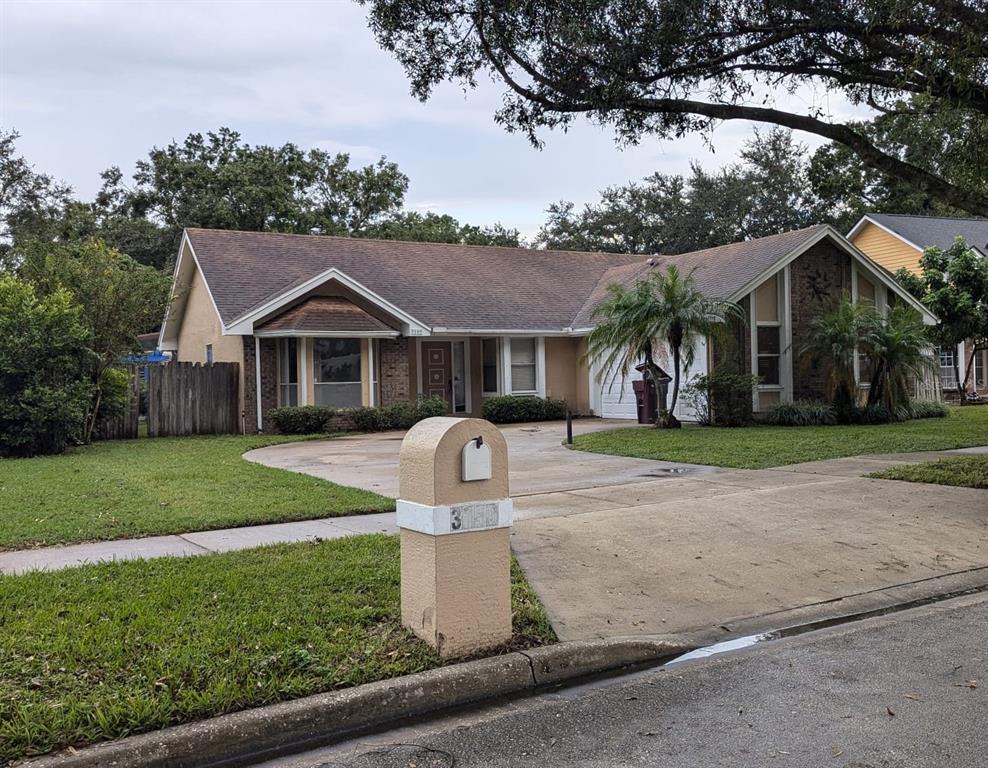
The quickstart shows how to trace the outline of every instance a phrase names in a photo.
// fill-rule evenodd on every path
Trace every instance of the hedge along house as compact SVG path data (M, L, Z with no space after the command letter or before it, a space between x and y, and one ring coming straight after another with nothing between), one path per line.
M988 219L923 216L890 214L869 214L861 218L848 234L848 239L873 260L891 272L905 268L918 275L922 272L918 261L926 248L934 246L945 250L951 246L957 236L961 236L972 249L984 258L988 258ZM955 362L959 364L962 379L969 365L972 373L967 390L988 397L988 349L978 349L970 338L955 348L942 347L937 350L938 368L943 393L948 396L956 395L958 383Z
M453 414L480 415L484 398L505 394L528 394L565 400L576 413L633 419L636 410L630 383L583 360L595 309L612 282L631 284L651 271L673 264L694 276L704 294L740 301L752 322L740 332L735 357L763 379L752 400L756 411L788 399L822 396L824 372L795 365L792 340L817 313L844 292L872 286L879 307L895 301L912 302L930 324L936 319L897 286L889 276L829 226L816 227L683 255L646 258L641 256L196 229L185 231L174 271L173 300L161 330L159 347L184 361L241 363L241 401L246 431L271 429L267 413L278 405L317 404L343 408L410 401L421 395L442 397ZM703 341L693 373L707 371L718 355Z

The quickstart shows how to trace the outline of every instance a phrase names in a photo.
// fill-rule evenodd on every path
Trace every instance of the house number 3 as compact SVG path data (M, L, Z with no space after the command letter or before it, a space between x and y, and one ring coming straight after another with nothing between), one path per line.
M460 529L462 526L462 522L460 510L451 510L450 515L451 513L451 529L455 531Z

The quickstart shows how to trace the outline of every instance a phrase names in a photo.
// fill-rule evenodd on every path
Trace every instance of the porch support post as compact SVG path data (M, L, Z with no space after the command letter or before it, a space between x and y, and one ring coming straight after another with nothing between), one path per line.
M300 405L304 406L309 404L308 397L308 377L307 354L307 339L304 337L297 337L296 342L298 361L299 394L298 399Z
M374 339L370 337L367 341L368 347L368 355L369 405L372 407L377 406L375 394L375 380Z
M261 352L260 339L255 335L255 390L256 412L256 427L258 432L262 432L261 371L261 363L260 358Z

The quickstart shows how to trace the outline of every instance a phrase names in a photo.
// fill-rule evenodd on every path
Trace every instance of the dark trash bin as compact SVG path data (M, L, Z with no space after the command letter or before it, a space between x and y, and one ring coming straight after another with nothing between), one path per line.
M668 382L672 380L665 372L660 370L660 377L658 383L654 380L648 368L644 364L635 368L644 376L642 380L632 382L636 398L638 424L655 424L658 418L658 403L666 403Z
M654 424L657 418L657 405L656 390L654 382L650 380L638 380L633 382L633 387L636 399L637 409L637 420L639 424Z

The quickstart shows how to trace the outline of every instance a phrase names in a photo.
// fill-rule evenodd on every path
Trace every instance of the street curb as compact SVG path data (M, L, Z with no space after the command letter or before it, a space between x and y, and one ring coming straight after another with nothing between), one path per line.
M232 768L315 747L391 722L570 681L626 667L652 664L696 648L675 636L642 636L569 642L465 662L405 676L229 714L112 741L77 750L69 750L17 763L25 768Z

